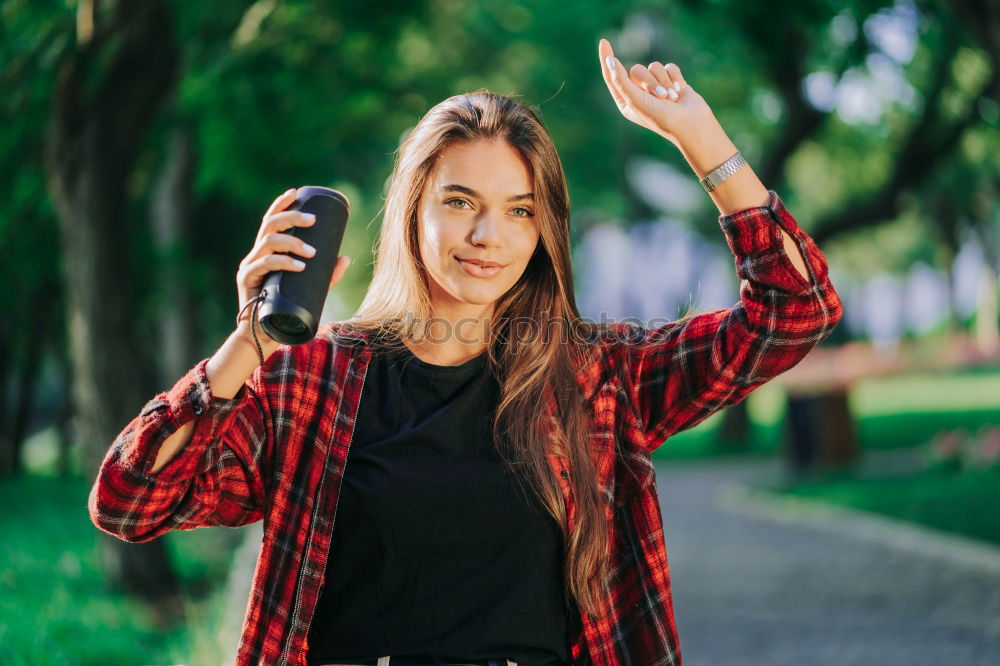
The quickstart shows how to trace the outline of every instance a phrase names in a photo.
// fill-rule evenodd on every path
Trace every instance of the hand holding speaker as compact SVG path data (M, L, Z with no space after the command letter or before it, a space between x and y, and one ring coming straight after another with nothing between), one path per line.
M297 344L313 340L326 294L341 280L350 262L350 257L337 255L347 221L348 203L345 196L335 190L319 187L304 187L287 191L274 200L263 217L253 248L240 263L236 279L240 308L239 323L257 314L253 333L273 346L282 343ZM255 301L260 305L245 313L248 305Z

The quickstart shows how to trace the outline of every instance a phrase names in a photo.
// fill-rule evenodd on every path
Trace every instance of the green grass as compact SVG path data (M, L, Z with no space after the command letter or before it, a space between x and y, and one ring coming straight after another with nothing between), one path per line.
M223 656L213 637L223 610L221 590L232 555L233 533L226 528L171 532L163 536L189 600L184 606L190 622L172 631L159 630L145 605L105 588L97 563L97 528L90 522L86 505L89 483L80 478L60 479L38 476L0 479L0 502L6 508L0 515L0 528L5 536L0 543L0 662L6 666L25 665L37 666L75 664L188 664L219 663Z
M894 449L922 445L939 429L965 427L974 430L984 424L1000 422L1000 369L977 369L958 373L916 373L884 378L872 378L857 382L851 389L849 403L857 428L860 448L864 450ZM779 383L771 382L755 390L746 399L751 425L738 442L720 442L718 431L724 412L714 414L694 428L674 435L655 451L657 459L700 458L730 455L771 456L781 454L787 393Z
M878 513L945 531L959 534L1000 545L1000 511L995 510L1000 504L1000 469L981 469L950 473L931 471L913 477L869 478L854 478L849 475L833 476L814 482L784 486L778 489L785 493Z

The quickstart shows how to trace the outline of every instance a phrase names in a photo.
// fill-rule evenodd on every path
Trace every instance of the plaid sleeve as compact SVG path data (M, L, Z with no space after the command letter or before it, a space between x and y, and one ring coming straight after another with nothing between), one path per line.
M718 217L741 281L740 302L730 309L717 309L650 329L622 323L627 339L624 345L632 379L632 394L646 438L646 449L651 452L674 433L691 428L721 408L740 402L754 389L797 364L816 345L829 335L842 316L842 303L829 280L826 260L814 241L800 229L774 190L769 190L769 203ZM805 259L810 279L804 279L787 256L780 228L785 230L794 240Z
M115 439L104 458L88 498L88 509L92 522L103 531L130 542L145 542L173 529L188 529L217 525L236 527L260 520L265 499L265 480L273 438L269 408L261 382L262 367L258 367L233 398L225 399L212 395L205 369L209 359L205 357L168 390L152 397ZM195 418L195 424L189 443L155 473L150 472L162 442L180 427ZM267 359L266 366L273 362L288 347L281 347Z

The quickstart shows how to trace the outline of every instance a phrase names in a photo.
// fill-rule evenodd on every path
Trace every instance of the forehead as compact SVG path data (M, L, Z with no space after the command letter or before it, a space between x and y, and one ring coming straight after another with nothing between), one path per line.
M466 186L488 196L494 195L501 196L531 192L531 173L528 164L515 149L505 142L478 141L473 143L452 145L445 149L439 157L430 178L430 182L435 189L448 184L458 184Z

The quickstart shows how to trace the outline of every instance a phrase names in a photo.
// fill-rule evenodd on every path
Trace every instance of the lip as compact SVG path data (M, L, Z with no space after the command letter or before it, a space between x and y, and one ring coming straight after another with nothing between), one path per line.
M455 257L463 269L470 275L478 277L492 277L499 273L505 266L493 263L488 263L484 265L477 264L470 261Z
M490 268L492 267L501 268L504 266L495 262L490 262L477 259L469 259L460 257L456 257L461 261L464 261L485 267Z

